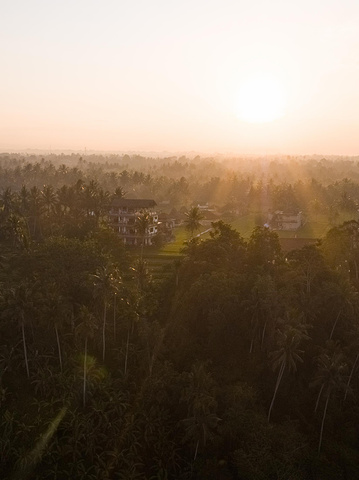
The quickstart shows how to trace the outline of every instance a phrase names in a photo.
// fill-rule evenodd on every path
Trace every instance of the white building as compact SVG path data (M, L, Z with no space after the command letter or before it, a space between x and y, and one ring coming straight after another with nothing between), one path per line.
M128 199L122 198L120 199L114 199L111 203L109 211L110 220L115 230L123 240L125 245L141 245L143 240L145 246L149 246L153 244L153 239L158 232L158 215L155 210L156 204L155 200L145 199ZM143 213L147 213L149 216L149 225L146 229L145 235L142 234L137 224L137 220Z
M294 213L284 212L279 210L269 215L269 222L268 222L272 229L277 230L282 230L295 231L303 225L303 219L302 212Z

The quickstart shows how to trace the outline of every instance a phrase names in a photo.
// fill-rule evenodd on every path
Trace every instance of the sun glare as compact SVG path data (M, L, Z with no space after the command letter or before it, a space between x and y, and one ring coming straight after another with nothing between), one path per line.
M273 121L284 116L285 104L285 96L282 88L280 84L275 78L268 75L263 75L250 78L242 84L238 94L236 105L236 114L241 120L252 123L264 123Z

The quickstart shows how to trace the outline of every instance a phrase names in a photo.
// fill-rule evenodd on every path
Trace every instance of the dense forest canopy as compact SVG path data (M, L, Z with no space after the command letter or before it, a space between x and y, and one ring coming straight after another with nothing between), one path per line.
M248 210L289 209L299 210L312 214L325 213L332 221L338 209L349 211L355 210L359 202L359 157L331 157L325 158L318 156L294 157L289 156L283 157L203 158L197 156L193 158L182 157L150 158L137 155L91 155L83 156L76 154L25 155L4 153L0 155L0 192L9 188L14 192L19 192L22 187L42 189L46 185L56 189L73 186L80 181L86 183L94 181L104 190L113 193L120 185L130 198L154 198L159 204L163 204L162 209L188 207L193 204L215 204L224 211L236 209L244 212Z
M259 158L255 159L163 158L64 155L39 157L3 154L0 159L0 462L3 479L193 479L246 480L269 479L354 479L359 477L359 323L359 228L357 209L359 201L358 158ZM192 238L158 278L151 275L146 256L126 249L107 221L108 203L116 196L153 198L166 209L185 209L202 202L214 203L225 212L258 212L277 209L304 210L308 216L327 215L332 227L318 242L284 253L277 232L258 224L247 239L223 219L214 221L207 239ZM339 222L344 211L351 220Z

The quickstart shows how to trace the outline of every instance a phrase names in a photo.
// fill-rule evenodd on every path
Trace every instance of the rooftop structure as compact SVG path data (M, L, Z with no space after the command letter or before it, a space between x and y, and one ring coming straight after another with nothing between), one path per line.
M114 199L111 203L109 211L110 221L116 231L123 240L125 245L142 245L142 241L145 246L152 246L154 237L158 234L158 215L155 209L157 203L151 199L133 199L121 198L119 199ZM139 217L144 214L148 214L148 225L145 232L143 233L139 224Z
M303 225L303 217L301 212L295 212L297 213L289 212L278 211L270 214L268 224L275 230L282 230L295 231Z

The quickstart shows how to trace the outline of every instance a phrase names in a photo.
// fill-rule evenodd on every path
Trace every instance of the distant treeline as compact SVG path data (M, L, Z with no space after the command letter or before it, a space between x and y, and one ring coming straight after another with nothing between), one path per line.
M266 214L271 210L301 211L314 220L319 215L325 215L331 225L335 225L340 220L342 212L354 215L359 206L359 163L357 158L312 158L302 157L221 159L196 157L192 159L184 157L158 158L154 159L139 156L119 155L102 156L94 155L83 157L74 154L68 155L49 155L44 157L4 154L0 155L0 193L3 197L5 190L18 194L24 187L30 189L35 187L41 191L51 188L59 196L61 188L72 187L80 182L87 185L95 182L98 187L110 195L119 188L130 198L154 198L161 208L169 213L173 209L188 208L193 205L204 204L214 205L222 215L241 215L251 212Z

